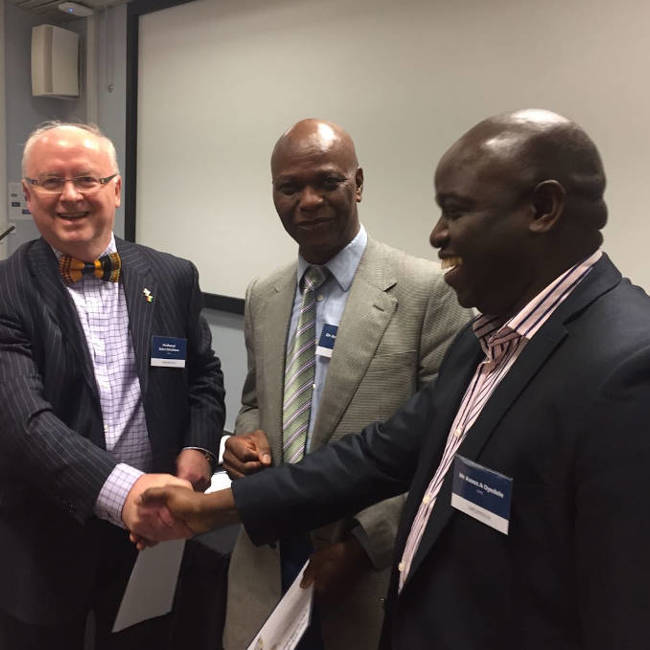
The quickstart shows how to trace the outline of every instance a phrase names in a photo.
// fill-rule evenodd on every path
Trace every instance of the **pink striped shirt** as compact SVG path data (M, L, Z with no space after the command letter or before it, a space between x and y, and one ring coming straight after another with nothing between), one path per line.
M600 249L586 259L567 270L538 294L517 314L506 322L495 317L480 315L473 324L473 329L485 354L485 358L478 366L468 386L450 430L441 462L426 490L412 525L399 566L399 591L402 588L432 511L438 494L458 448L477 419L493 392L509 371L527 344L557 308L571 293L602 255Z

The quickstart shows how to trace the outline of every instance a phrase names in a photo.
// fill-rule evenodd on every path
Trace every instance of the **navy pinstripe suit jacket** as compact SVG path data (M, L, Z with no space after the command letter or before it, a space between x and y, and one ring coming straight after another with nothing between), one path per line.
M25 244L0 266L0 576L0 609L29 623L56 623L83 612L89 600L91 581L100 539L110 525L93 518L93 506L100 489L117 462L104 448L102 413L91 361L75 307L58 273L56 257L43 238ZM223 383L219 360L213 355L209 327L200 314L201 299L196 268L189 262L136 244L116 239L123 262L122 279L128 308L130 329L153 457L153 471L174 472L174 459L183 446L195 446L216 451L225 416ZM150 367L151 335L187 338L187 361L185 369ZM155 298L148 303L143 294L146 287Z

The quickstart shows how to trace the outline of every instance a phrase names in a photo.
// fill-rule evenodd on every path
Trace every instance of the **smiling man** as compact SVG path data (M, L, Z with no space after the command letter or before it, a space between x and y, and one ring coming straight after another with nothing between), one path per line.
M445 278L465 305L476 306L482 314L455 339L441 366L437 383L427 386L385 423L377 424L311 455L302 462L260 473L206 498L181 488L155 489L144 496L146 503L166 502L175 514L196 531L240 517L255 544L271 543L278 536L322 525L337 516L409 489L399 529L381 647L386 649L541 650L646 650L650 636L650 602L647 583L650 572L650 510L645 503L650 452L648 405L650 398L650 301L644 291L630 284L600 249L607 214L603 165L595 145L577 124L548 110L525 110L485 119L462 136L442 157L435 175L436 197L442 212L430 238L448 269Z
M120 204L121 180L112 143L96 129L87 125L51 123L36 130L26 142L23 159L23 190L42 238L25 244L0 266L0 619L0 647L15 650L39 648L74 650L82 648L86 614L95 611L97 648L134 648L130 629L112 636L110 630L135 556L125 527L144 536L172 533L154 513L140 518L134 503L145 488L170 482L203 489L210 483L210 454L216 451L224 419L222 375L219 362L211 350L209 329L200 315L201 301L196 270L191 263L113 237L114 209ZM159 340L180 349L175 368L158 366ZM154 648L165 635L152 624L149 632L139 630L138 642Z
M271 158L274 203L283 226L299 246L298 261L264 279L252 282L247 293L245 327L249 369L234 437L227 441L224 463L233 478L258 471L267 465L299 461L303 456L375 420L387 418L416 391L435 376L447 345L471 314L459 307L434 263L416 259L371 239L359 222L357 207L362 198L363 176L350 135L333 123L310 119L299 122L278 139ZM403 499L399 497L359 512L315 533L310 541L304 536L282 539L279 548L255 548L243 532L233 553L230 570L225 645L228 650L245 648L313 549L318 605L314 624L300 647L360 650L376 647L383 616L381 598L385 592L397 523Z

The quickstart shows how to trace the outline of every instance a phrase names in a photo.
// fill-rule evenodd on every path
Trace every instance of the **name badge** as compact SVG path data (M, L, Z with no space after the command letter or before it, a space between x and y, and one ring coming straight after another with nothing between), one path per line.
M316 354L324 357L331 358L332 356L338 329L338 326L329 324L324 324L319 341L318 342L316 350Z
M453 477L451 503L453 507L504 534L508 534L513 479L456 454L453 467Z
M151 366L162 367L185 368L187 349L187 339L181 338L158 336L152 336Z

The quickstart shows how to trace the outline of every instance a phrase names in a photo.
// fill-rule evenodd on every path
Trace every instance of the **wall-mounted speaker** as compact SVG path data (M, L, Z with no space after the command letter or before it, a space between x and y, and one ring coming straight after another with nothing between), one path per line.
M31 68L32 84L32 96L44 96L62 98L75 98L79 96L79 35L74 32L51 25L44 24L32 28Z

